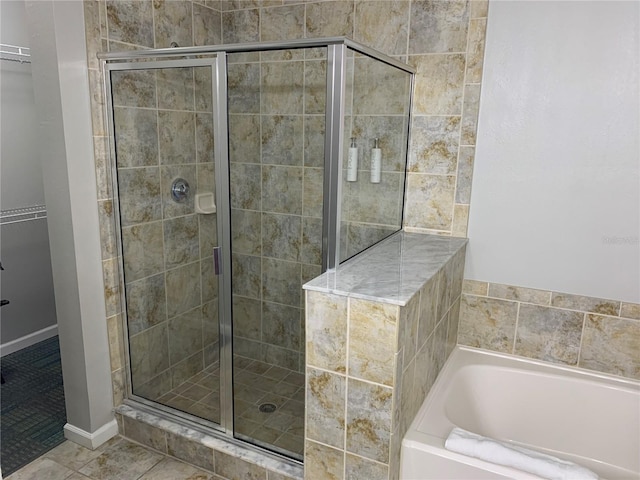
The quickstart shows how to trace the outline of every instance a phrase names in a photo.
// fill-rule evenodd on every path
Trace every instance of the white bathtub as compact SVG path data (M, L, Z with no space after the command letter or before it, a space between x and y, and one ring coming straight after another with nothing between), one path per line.
M485 436L519 445L574 462L592 470L604 479L640 479L640 382L504 355L458 346L448 360L402 442L401 480L452 479L468 480L505 478L536 479L540 477L445 450L444 441L454 426Z

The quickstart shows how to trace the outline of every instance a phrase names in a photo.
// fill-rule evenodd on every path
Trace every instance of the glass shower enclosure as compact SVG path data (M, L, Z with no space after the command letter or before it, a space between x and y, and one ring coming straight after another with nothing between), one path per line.
M409 130L413 70L404 64L344 38L168 49L103 54L118 243L121 263L125 341L128 364L128 402L138 403L177 421L205 428L301 461L303 453L305 397L305 323L302 284L401 229Z

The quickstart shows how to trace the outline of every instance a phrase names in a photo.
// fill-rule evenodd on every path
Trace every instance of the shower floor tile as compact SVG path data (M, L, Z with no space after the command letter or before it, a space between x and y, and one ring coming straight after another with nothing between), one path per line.
M297 458L302 458L304 441L304 374L243 357L235 356L234 361L234 398L235 430L242 438L279 451ZM195 375L180 385L158 398L158 402L215 423L220 423L219 388L219 365L216 363ZM261 404L273 404L276 408L270 413L259 410Z

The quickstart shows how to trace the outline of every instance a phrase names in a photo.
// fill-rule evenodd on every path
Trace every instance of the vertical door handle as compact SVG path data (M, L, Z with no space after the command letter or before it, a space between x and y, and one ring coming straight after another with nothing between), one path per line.
M220 275L222 272L222 264L221 251L221 247L217 246L219 247L214 247L213 251L214 271L215 275Z

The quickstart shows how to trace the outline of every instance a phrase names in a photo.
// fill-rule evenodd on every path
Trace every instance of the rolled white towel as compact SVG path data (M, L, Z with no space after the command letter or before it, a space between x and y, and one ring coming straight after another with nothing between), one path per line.
M493 463L514 468L526 472L531 473L550 480L598 480L598 475L586 468L571 462L538 452L488 438L456 427L450 433L445 443L445 449Z

